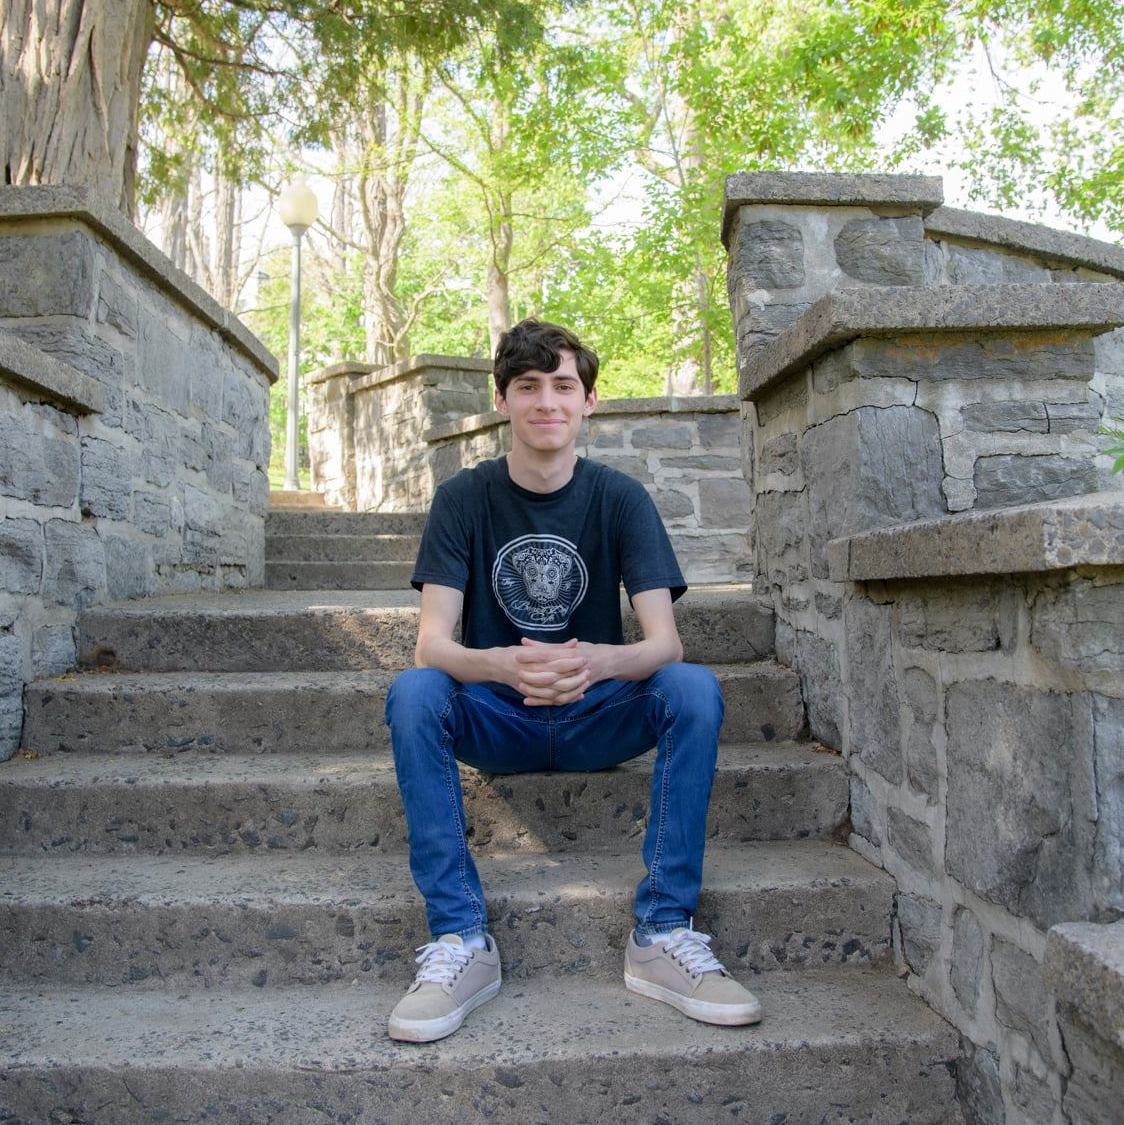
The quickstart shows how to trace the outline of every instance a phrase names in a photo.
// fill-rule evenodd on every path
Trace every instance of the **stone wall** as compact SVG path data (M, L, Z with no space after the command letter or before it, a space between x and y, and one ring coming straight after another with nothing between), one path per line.
M263 577L264 514L268 496L268 390L277 366L258 341L169 262L122 217L80 191L60 188L0 188L0 525L0 759L19 747L23 685L32 678L64 672L76 665L76 612L99 602L145 595L261 585Z
M486 362L434 356L421 356L380 372L364 365L340 364L317 374L310 381L309 428L314 487L330 502L359 511L425 511L435 486L463 468L508 451L509 428L505 417L491 410L490 367ZM579 442L579 452L618 468L646 484L660 511L689 582L745 580L752 565L748 539L750 495L741 466L739 406L735 396L699 397L600 401Z
M917 178L765 175L730 179L725 222L749 476L753 486L757 586L775 601L778 657L799 670L813 734L846 754L852 777L852 846L894 875L899 887L895 945L910 984L962 1032L961 1093L969 1122L1087 1120L1064 1108L1073 1071L1043 965L1049 929L1061 922L1110 923L1124 912L1121 832L1124 827L1124 499L1095 427L1122 402L1124 366L1117 327L1124 319L1124 252L1100 243L940 208L940 182Z

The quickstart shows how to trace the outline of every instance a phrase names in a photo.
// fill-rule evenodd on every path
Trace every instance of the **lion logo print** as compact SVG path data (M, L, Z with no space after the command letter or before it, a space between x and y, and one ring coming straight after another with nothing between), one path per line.
M554 631L566 628L574 611L584 598L588 582L587 569L575 545L564 538L546 535L528 535L509 542L499 551L493 569L493 591L508 618L519 628Z

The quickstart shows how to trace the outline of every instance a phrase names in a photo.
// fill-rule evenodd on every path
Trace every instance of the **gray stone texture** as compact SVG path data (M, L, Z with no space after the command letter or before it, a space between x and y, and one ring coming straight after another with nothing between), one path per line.
M897 896L897 912L904 959L911 970L919 976L924 976L939 950L942 918L942 912L939 904L917 896L903 893Z
M1093 694L1093 703L1097 820L1093 865L1094 892L1107 914L1112 911L1124 917L1124 699Z
M42 527L36 520L9 518L0 522L0 589L9 594L35 594L39 592L43 572L44 552Z
M821 742L835 749L842 749L842 711L843 697L839 666L835 645L826 638L805 630L796 630L795 635L795 664L800 674L802 695L812 736Z
M0 493L47 508L70 508L76 503L80 477L78 444L73 438L38 420L27 408L19 414L0 414Z
M951 684L946 694L948 796L945 853L947 871L972 890L1045 928L1061 920L1087 917L1098 911L1092 890L1090 863L1095 809L1091 783L1091 719L1088 699L988 680Z
M88 318L93 308L95 277L95 242L84 232L21 234L4 232L0 237L0 315L8 317L34 317L60 315Z
M932 833L927 825L896 808L890 808L888 816L887 843L906 864L922 875L930 877L935 873Z
M685 424L646 424L642 422L629 432L633 449L689 449L693 443L694 435L691 427Z
M62 519L51 519L44 524L45 550L43 600L80 609L87 607L104 598L106 590L106 566L104 545L95 528L89 523L76 523Z
M103 387L94 380L69 364L62 363L8 331L0 329L0 377L30 391L34 397L44 396L53 402L80 413L103 412L106 406L106 395Z
M1020 379L1037 370L1037 377L1078 378L1077 366L1088 367L1092 353L1089 335L1124 323L1124 287L1116 283L1089 283L1070 286L1029 284L961 287L881 286L842 288L821 298L782 335L754 350L739 367L740 395L752 401L830 351L860 337L876 353L874 337L891 337L899 342L888 344L879 366L886 368L886 357L900 350L903 365L915 356L909 377L947 379L955 369L958 378L994 378L1004 368ZM1028 335L1025 347L1012 343L1015 333ZM948 350L938 347L939 335L947 335ZM908 337L919 337L922 346L909 346ZM895 375L906 374L905 366L892 368ZM1064 341L1059 343L1058 330L1066 330Z
M957 1095L967 1125L1005 1125L1006 1116L999 1075L999 1062L993 1050L975 1046L968 1038L961 1037L961 1055L957 1071Z
M127 522L131 513L133 465L129 452L108 440L89 436L83 438L81 444L81 484L79 502L83 516L100 516Z
M927 796L933 802L937 797L939 782L937 754L933 739L938 707L938 687L932 676L921 668L912 667L905 670L902 684L903 698L905 702L903 732L906 777L911 789Z
M883 811L868 787L857 774L851 773L851 819L854 832L875 847L880 847L882 842L882 821Z
M1000 401L996 402L970 403L963 407L962 416L966 430L974 432L990 432L1013 433L1017 432L1048 433L1050 424L1045 403L1033 401Z
M847 223L833 241L838 265L848 277L877 285L920 285L923 281L923 226L918 216L895 218L854 219Z
M737 278L753 288L778 289L802 287L805 280L803 236L798 226L786 222L765 220L739 223L732 252L732 267Z
M1098 481L1093 459L1047 454L1004 454L980 457L975 463L974 484L977 496L976 507L982 509L1022 505L1074 496L1096 491Z
M974 913L968 907L957 907L953 916L953 928L951 958L949 969L950 982L958 1001L971 1016L977 1012L983 964L984 940L982 928Z
M1033 1122L1049 1122L1053 1117L1058 1101L1047 1079L1028 1068L1015 1063L1011 1095L1014 1106L1020 1110L1025 1120Z
M740 474L740 465L738 477L722 478L701 478L698 482L701 527L731 527L748 526L752 507L752 496L748 486Z
M1031 608L1031 644L1037 652L1056 664L1088 673L1124 674L1124 579L1113 573L1107 580L1078 579L1044 588L1034 599Z
M1068 569L1076 565L1113 566L1124 564L1124 501L1114 492L1016 508L965 513L943 519L924 521L911 526L877 530L845 541L844 563L831 575L835 580L861 580L1034 572Z
M800 440L801 465L808 491L812 575L827 578L826 544L829 540L869 529L938 515L945 510L940 488L943 475L937 420L932 414L917 408L902 406L883 409L863 408L807 429Z
M996 1001L996 1017L1002 1025L1021 1034L1033 1043L1039 1054L1045 1059L1052 1055L1048 1035L1051 1011L1050 998L1043 980L1041 966L1034 958L1014 944L997 938L992 941L991 954L992 978Z
M763 445L760 458L759 468L762 475L773 473L787 476L793 474L799 466L797 446L797 435L792 431L768 439Z
M906 647L949 653L1007 651L1014 648L1018 607L1016 591L1003 582L965 583L933 583L911 584L896 593L896 624L901 644Z
M891 784L899 784L903 777L903 766L900 706L892 650L891 607L876 604L860 596L854 596L846 605L844 615L851 752Z

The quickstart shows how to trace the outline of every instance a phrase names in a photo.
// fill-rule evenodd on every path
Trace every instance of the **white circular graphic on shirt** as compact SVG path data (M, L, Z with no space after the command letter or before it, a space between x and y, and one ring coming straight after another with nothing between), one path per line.
M560 630L566 628L573 613L585 596L588 584L587 569L575 545L564 538L548 535L527 535L513 540L501 548L497 555L492 572L493 592L508 618L518 627L536 630Z

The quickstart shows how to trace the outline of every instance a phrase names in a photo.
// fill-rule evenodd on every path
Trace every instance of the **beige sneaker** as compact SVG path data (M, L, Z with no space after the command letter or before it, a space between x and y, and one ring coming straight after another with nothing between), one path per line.
M631 991L669 1004L690 1017L706 1023L732 1026L757 1023L762 1017L762 1008L758 999L734 979L709 949L711 937L688 928L680 928L667 935L656 935L651 946L639 946L635 940L635 933L631 934L626 948L624 976L626 987Z
M454 934L443 936L419 948L416 961L419 966L414 982L390 1015L388 1028L391 1039L415 1042L428 1042L446 1037L458 1029L468 1014L495 996L501 988L500 958L494 939L486 934L487 949L466 948L460 936Z

